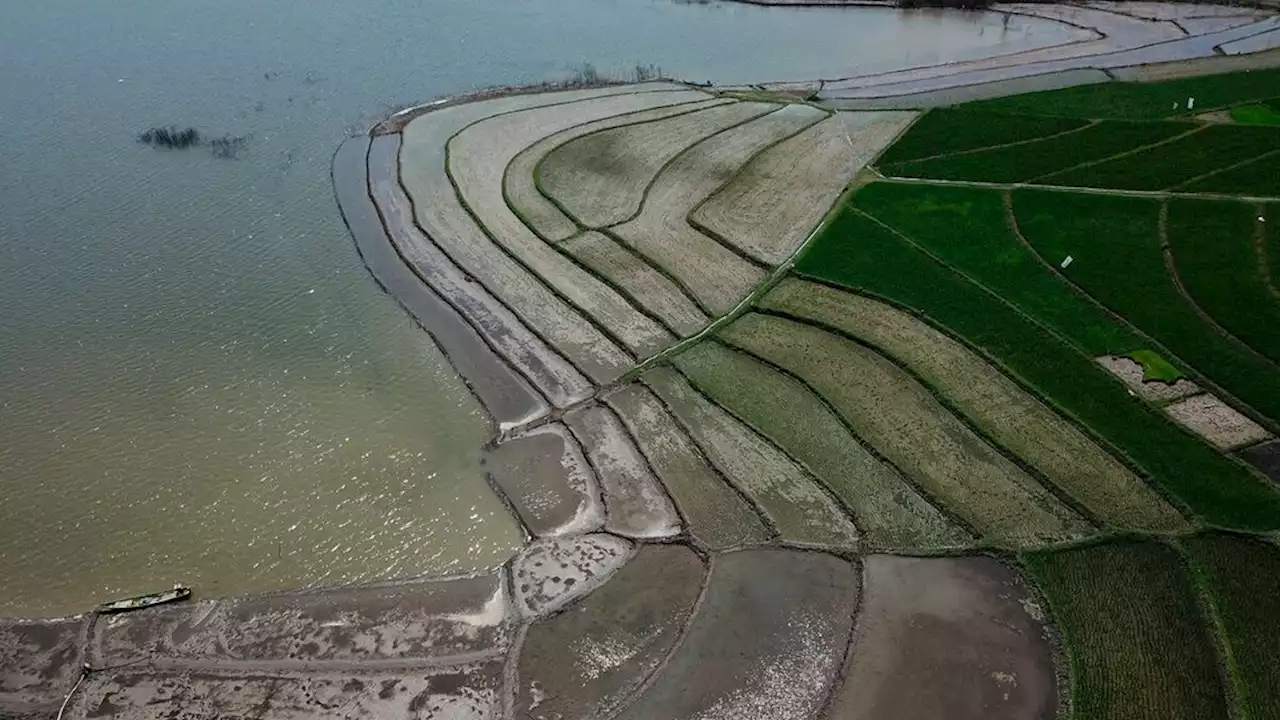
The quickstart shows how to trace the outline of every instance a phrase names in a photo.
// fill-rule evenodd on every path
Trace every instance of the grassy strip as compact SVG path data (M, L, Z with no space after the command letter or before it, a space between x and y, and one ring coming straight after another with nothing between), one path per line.
M906 234L947 264L972 277L1077 344L1091 356L1128 353L1145 345L1141 338L1052 275L1014 236L1008 224L1004 200L998 191L972 188L876 183L859 190L855 202L858 207ZM1051 263L1062 259L1049 255Z
M1250 346L1275 360L1280 361L1280 301L1271 294L1259 270L1254 245L1257 228L1257 208L1251 204L1174 198L1168 205L1167 237L1179 276L1192 299L1221 325Z
M1280 614L1280 548L1256 539L1221 533L1210 533L1184 539L1180 542L1190 562L1194 574L1215 609L1223 631L1243 716L1253 720L1280 720L1280 633L1275 631L1275 623Z
M743 318L723 331L727 340L776 366L788 369L831 403L852 430L989 541L998 545L1026 547L1088 535L1091 526L944 406L919 381L877 353L825 330L779 317L754 314Z
M1086 162L1100 160L1119 153L1166 140L1195 127L1188 123L1104 121L1076 132L1019 145L917 161L892 164L881 169L886 175L953 180L964 180L1009 183L1026 181Z
M1119 448L1158 483L1205 520L1225 526L1253 529L1280 529L1280 495L1268 483L1174 424L1157 410L1128 394L1123 386L1070 343L933 258L897 234L847 206L832 219L796 263L800 273L886 298L923 314L971 342L1018 377Z
M1143 370L1143 381L1149 381L1156 380L1171 384L1185 377L1181 371L1155 351L1147 349L1131 351L1125 355L1140 364Z
M1265 273L1271 290L1280 298L1280 227L1276 227L1280 220L1280 214L1277 210L1280 206L1276 204L1267 205L1264 215L1266 222L1261 250L1263 265L1260 270Z
M991 438L1028 463L1087 510L1110 526L1136 530L1165 531L1184 528L1186 523L1167 502L1095 442L980 355L907 312L878 301L819 284L788 279L761 301L763 307L814 322L864 342L897 362L931 388L950 406Z
M767 364L715 342L704 342L674 358L675 365L698 387L725 408L779 444L811 470L853 514L869 540L881 548L926 548L955 547L969 544L967 534L957 529L892 469L863 448L835 412L801 382L771 368ZM748 315L731 326L730 330L758 316Z
M1246 163L1205 176L1180 185L1176 189L1180 191L1216 193L1231 195L1259 197L1280 197L1280 172L1277 172L1276 152L1273 151Z
M822 547L855 548L857 543L857 530L837 505L816 483L810 475L771 443L695 390L680 374L670 367L659 367L645 373L641 379L657 396L723 475L753 501L761 512L774 526L783 540Z
M1041 256L1052 262L1069 254L1076 259L1063 274L1105 305L1120 314L1227 391L1271 419L1280 419L1280 371L1270 362L1229 339L1199 316L1192 304L1179 291L1165 266L1158 229L1159 201L1142 198L1077 194L1028 190L1015 191L1014 204L1021 230Z
M1113 720L1224 719L1228 717L1226 695L1216 661L1215 647L1201 616L1192 582L1176 551L1160 543L1123 541L1084 548L1029 554L1023 560L1046 595L1070 656L1073 676L1074 714L1076 718Z
M1086 122L1047 118L977 112L967 109L941 108L930 111L914 124L905 135L880 157L880 164L890 164L950 153L1039 138L1084 127Z
M1275 97L1280 86L1280 69L1249 71L1152 83L1121 82L1075 87L973 102L960 106L959 110L992 112L1023 113L1034 115L1086 118L1133 119L1152 119L1172 117ZM1194 110L1187 110L1188 98L1195 98Z
M1280 111L1266 104L1252 104L1231 108L1230 113L1233 122L1247 124L1280 125Z
M1138 190L1158 190L1167 189L1222 168L1251 159L1262 153L1280 149L1280 128L1261 126L1212 125L1196 133L1163 145L1102 163L1046 176L1037 180L1041 184Z

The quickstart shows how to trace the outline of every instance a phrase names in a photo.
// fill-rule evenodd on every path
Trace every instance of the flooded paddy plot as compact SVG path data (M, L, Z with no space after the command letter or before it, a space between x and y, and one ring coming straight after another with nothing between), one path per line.
M887 720L891 718L951 718L957 720L1022 720L1053 717L1057 709L1055 668L1049 630L1040 601L1016 572L990 557L945 558L911 558L874 554L863 561L863 596L844 684L835 697L829 716L833 720Z

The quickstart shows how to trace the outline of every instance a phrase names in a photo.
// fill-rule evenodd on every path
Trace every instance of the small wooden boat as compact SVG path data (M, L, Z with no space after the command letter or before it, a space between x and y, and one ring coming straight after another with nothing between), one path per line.
M97 612L107 614L131 611L184 600L190 597L192 593L190 588L176 584L171 590L119 600L102 604L98 607Z

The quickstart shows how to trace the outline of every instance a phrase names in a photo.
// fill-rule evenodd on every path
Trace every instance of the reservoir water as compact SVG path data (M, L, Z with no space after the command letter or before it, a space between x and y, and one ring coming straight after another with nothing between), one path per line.
M996 14L878 9L782 9L658 0L294 0L47 0L6 5L0 29L0 525L0 615L45 615L81 611L102 600L186 582L203 597L464 571L497 565L519 547L522 535L485 483L479 455L491 429L477 403L427 336L369 279L337 211L329 177L330 156L341 141L399 106L488 86L560 77L587 62L606 73L654 63L673 76L727 83L830 77L1015 51L1078 39L1080 31L1050 22ZM218 158L203 149L163 152L134 141L143 129L170 124L248 139L234 159Z

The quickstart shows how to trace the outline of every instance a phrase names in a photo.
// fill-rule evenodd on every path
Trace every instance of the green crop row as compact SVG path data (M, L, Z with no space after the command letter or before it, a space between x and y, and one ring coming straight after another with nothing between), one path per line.
M1178 273L1189 295L1206 312L1231 333L1274 360L1280 361L1280 299L1270 293L1264 275L1266 269L1260 267L1254 245L1258 222L1256 206L1246 203L1184 199L1169 200L1167 230L1167 237Z
M1240 464L1220 454L1164 417L1159 411L1128 394L1120 384L1075 347L997 297L937 261L905 239L847 205L835 215L796 264L798 271L807 276L873 294L914 310L965 339L1123 451L1153 479L1202 518L1222 526L1258 529L1280 528L1280 492ZM860 205L865 189L852 199ZM936 225L929 232L947 229Z
M1252 159L1263 153L1280 149L1280 127L1231 125L1210 125L1197 132L1162 145L1098 164L1068 170L1041 178L1041 183L1067 186L1143 190L1158 190L1167 189L1234 164Z
M1046 596L1069 655L1073 679L1073 715L1080 719L1131 720L1221 720L1228 717L1227 696L1219 671L1215 644L1199 608L1191 579L1178 553L1163 543L1123 541L1085 548L1029 554L1022 559Z
M1277 156L1273 154L1260 157L1241 165L1199 178L1193 181L1176 186L1175 190L1191 192L1208 192L1221 194L1260 197L1280 197L1280 175L1276 166Z
M1152 83L1116 82L1098 85L1088 85L974 102L959 106L964 110L1085 118L1134 119L1156 119L1191 114L1280 96L1280 69L1249 71ZM1186 105L1194 97L1194 107L1190 109Z
M1143 348L1143 340L1052 274L1029 249L1017 240L1009 225L1003 197L998 191L976 188L875 183L858 192L856 206L901 231L949 265L965 273L1079 345L1088 355L1123 354ZM1050 257L1054 263L1062 259Z
M1114 155L1166 140L1197 126L1180 122L1140 122L1104 121L1075 132L1014 146L940 157L928 160L897 163L880 167L886 175L938 179L979 181L1003 183L1024 182L1086 162L1101 160Z
M1232 660L1231 664L1244 717L1254 720L1280 720L1280 633L1275 630L1276 619L1280 617L1280 548L1255 539L1222 533L1208 533L1183 540L1181 544L1202 587L1216 611Z
M931 110L916 122L881 158L881 163L893 163L1001 144L1031 140L1084 127L1087 123L1083 121L998 114L943 108Z
M1118 313L1209 378L1264 415L1280 420L1280 372L1272 363L1232 341L1201 318L1190 301L1180 293L1165 265L1159 230L1160 201L1146 198L1078 194L1036 190L1018 190L1013 193L1014 207L1022 233L1040 255L1051 263L1070 254L1075 260L1062 273L1105 306Z

